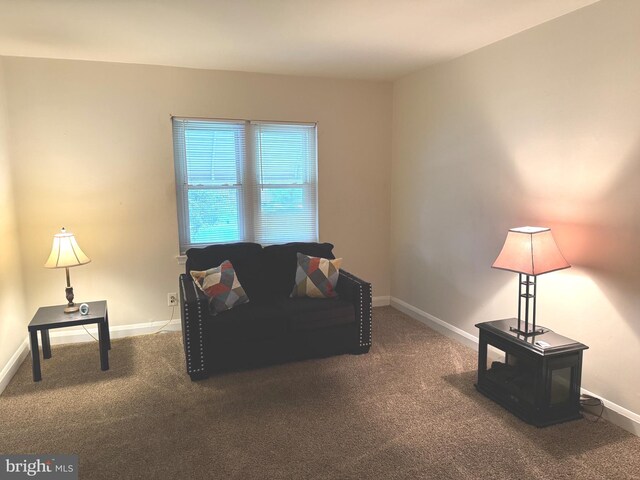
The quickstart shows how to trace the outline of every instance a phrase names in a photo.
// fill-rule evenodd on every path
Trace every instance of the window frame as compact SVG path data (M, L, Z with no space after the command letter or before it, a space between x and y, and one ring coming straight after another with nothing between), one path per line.
M200 248L209 245L242 242L254 242L269 246L269 242L258 242L255 231L256 223L261 216L260 199L251 200L252 188L258 191L267 188L300 188L305 204L314 209L310 217L313 223L312 239L307 241L319 241L318 170L318 122L278 121L175 116L171 115L173 141L175 178L179 238L179 251L182 256L189 248ZM233 184L207 185L190 184L188 176L188 161L186 149L187 145L185 122L190 121L206 123L226 123L243 125L243 158L235 158L237 183ZM275 184L259 183L257 169L258 163L254 127L261 125L279 125L313 127L313 151L312 172L307 172L304 183L279 183ZM188 196L191 190L229 190L235 189L238 200L237 207L237 216L238 238L234 240L225 240L214 242L193 242L191 238L191 219ZM182 122L180 127L176 127L176 121ZM181 139L176 138L181 134ZM179 159L179 154L184 161Z

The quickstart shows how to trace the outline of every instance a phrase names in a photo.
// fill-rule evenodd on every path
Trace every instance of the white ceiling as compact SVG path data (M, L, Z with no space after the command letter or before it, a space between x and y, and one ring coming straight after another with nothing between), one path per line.
M592 3L597 0L172 0L0 0L0 55L91 60L314 76L391 80L431 64L456 57Z

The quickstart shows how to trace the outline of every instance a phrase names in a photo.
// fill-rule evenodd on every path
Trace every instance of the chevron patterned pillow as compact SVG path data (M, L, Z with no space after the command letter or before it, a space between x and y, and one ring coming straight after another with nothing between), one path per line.
M297 252L297 267L295 281L295 286L290 296L291 297L333 298L337 296L335 289L339 275L339 269L342 262L342 258L334 259L328 259L308 256Z
M203 271L191 271L190 273L196 284L209 298L210 309L216 313L231 309L237 305L247 303L249 299L246 294L238 279L232 264L229 260L225 260L220 266Z

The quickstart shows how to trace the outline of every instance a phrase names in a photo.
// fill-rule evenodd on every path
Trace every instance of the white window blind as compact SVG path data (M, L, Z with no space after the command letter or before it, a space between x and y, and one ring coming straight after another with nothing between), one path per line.
M316 146L315 126L257 123L251 125L255 146L254 150L256 183L252 197L254 203L253 210L256 214L254 236L256 243L271 244L292 241L317 241Z
M315 124L299 124L191 119L173 117L174 151L180 236L180 247L182 252L193 246L242 241L252 241L263 244L270 244L294 241L318 241L317 216L317 156Z

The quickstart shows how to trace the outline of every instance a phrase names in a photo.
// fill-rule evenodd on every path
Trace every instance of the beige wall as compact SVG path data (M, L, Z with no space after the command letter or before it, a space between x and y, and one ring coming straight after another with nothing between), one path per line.
M42 268L51 247L52 236L63 225L76 234L79 244L93 262L71 270L71 280L78 300L106 298L109 302L111 324L116 325L168 319L171 311L166 305L167 292L177 292L177 277L183 268L177 264L178 240L170 115L304 121L319 121L319 220L321 240L335 243L335 254L344 257L345 268L373 282L375 295L389 295L390 140L392 88L390 83L333 80L105 63L18 58L5 58L16 196L24 271L28 281L27 309L30 316L39 306L64 302L64 272Z
M590 346L584 357L583 387L639 414L640 410L640 139L640 1L605 0L465 56L401 79L394 86L392 198L392 295L476 336L474 323L516 315L517 275L490 268L510 227L526 225L548 225L573 268L539 277L538 322Z
M4 62L0 57L0 371L2 370L23 341L27 335L23 288L20 260L20 246L15 212L14 191L12 187L9 137L8 132L8 119L6 109L6 92L4 78Z

